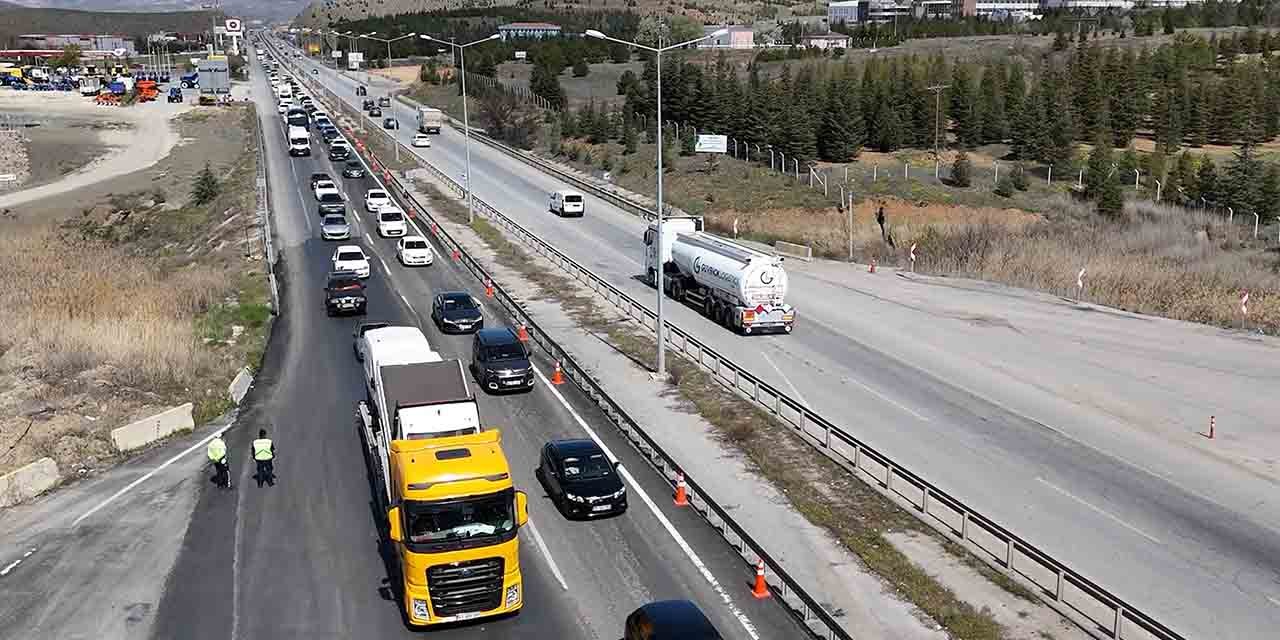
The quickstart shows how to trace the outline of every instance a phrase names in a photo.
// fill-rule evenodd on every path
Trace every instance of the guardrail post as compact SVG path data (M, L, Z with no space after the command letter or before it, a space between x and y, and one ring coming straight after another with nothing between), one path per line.
M1007 542L1007 547L1005 563L1006 568L1012 570L1013 568L1013 559L1016 548L1016 542L1011 539Z
M927 515L929 512L929 507L930 489L926 486L922 493L922 500L921 509L922 513Z
M969 511L962 511L962 519L960 536L962 541L967 541L968 539Z
M1117 605L1115 612L1115 618L1111 636L1118 639L1121 638L1122 625L1126 611L1122 605Z
M831 446L831 434L832 430L830 426L826 426L824 430L824 447L829 449Z
M885 486L886 490L892 492L893 490L892 481L895 474L894 466L890 465L886 465L886 477Z
M1064 588L1065 577L1065 573L1062 569L1058 569L1056 578L1055 593L1055 601L1062 601Z

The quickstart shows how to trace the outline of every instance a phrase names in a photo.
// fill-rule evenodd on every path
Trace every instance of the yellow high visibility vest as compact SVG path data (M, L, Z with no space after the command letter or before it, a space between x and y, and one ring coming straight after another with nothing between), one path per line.
M273 445L270 439L262 438L264 439L255 439L252 444L254 459L260 461L271 460L274 455L272 449Z
M208 455L210 460L215 462L223 460L226 456L226 443L220 438L215 438L208 444Z

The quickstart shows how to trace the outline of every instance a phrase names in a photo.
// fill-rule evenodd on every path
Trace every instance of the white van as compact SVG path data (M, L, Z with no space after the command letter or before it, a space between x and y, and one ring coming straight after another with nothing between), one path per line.
M289 156L311 156L310 137L309 132L304 128L300 126L289 126L287 134L289 146Z
M549 211L561 216L569 216L582 217L584 214L584 196L579 192L568 190L562 190L551 193Z
M378 233L383 237L403 237L407 232L406 216L403 211L398 207L392 204L381 206L377 212L378 226Z

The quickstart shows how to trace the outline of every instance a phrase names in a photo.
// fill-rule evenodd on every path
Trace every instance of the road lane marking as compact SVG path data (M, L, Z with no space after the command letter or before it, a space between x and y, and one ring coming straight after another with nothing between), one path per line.
M1037 477L1038 481L1063 495L1108 518L1135 533L1158 545L1164 545L1160 540L1144 532L1120 518L1057 486L1041 477Z
M762 349L760 353L767 363L774 368L774 369L799 400L807 407L811 407L812 406L803 396L791 381L766 353Z
M549 549L544 540L538 532L531 518L527 523L536 543L549 565L555 578L561 585L563 590L568 591L567 583L553 558Z
M728 610L739 622L752 640L759 640L760 637L754 625L742 610L737 607L730 596L692 548L651 498L641 487L625 466L619 464L618 473L623 476L627 483L641 498L690 561L720 598ZM570 414L578 424L605 453L611 461L617 461L616 457L594 431L547 378L539 368L532 366L533 370L543 384Z
M929 418L924 416L904 405L884 395L863 383L851 377L845 376L842 379L853 383L870 393L924 422L929 422Z
M416 315L416 311L410 302L404 294L400 293L400 297L405 304L409 309L410 311Z
M127 493L153 476L189 454L204 446L215 437L220 435L230 428L235 421L214 431L197 442L187 449L179 453L118 491L74 520L71 526L76 527L84 520Z
M384 259L379 255L375 253L376 258L377 257L385 272L390 273L390 269ZM402 296L403 298L403 293Z
M4 577L8 574L36 551L37 548L33 547L24 553L22 557L12 562L0 570L0 577Z

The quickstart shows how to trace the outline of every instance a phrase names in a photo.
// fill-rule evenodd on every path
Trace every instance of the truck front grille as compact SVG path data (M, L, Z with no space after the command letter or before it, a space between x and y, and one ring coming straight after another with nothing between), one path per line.
M433 566L427 569L427 584L435 616L451 616L465 613L489 611L498 607L501 601L504 571L504 559L495 557Z

